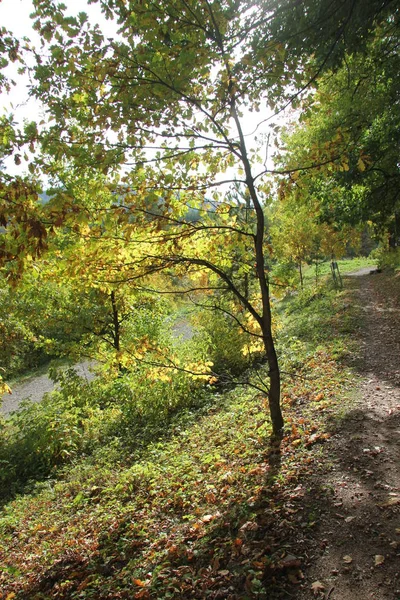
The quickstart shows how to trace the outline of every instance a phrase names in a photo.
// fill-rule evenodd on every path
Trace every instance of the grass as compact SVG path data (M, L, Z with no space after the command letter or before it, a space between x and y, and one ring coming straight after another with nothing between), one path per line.
M345 275L347 273L352 272L365 267L376 268L377 264L377 261L366 257L356 257L354 258L345 258L336 261L338 265L341 275ZM330 260L318 265L318 273L319 277L331 276ZM305 281L310 280L315 280L315 265L310 265L304 269L304 277Z
M342 412L342 397L350 384L350 373L344 363L349 351L349 340L356 327L357 313L347 291L338 292L325 288L300 294L281 304L279 350L283 373L283 406L286 422L285 435L281 441L272 440L265 397L243 386L224 393L210 391L203 402L180 411L165 425L166 431L149 442L140 455L129 453L129 446L112 439L88 456L79 456L43 482L31 482L30 490L5 504L0 519L0 587L2 600L107 599L229 598L233 600L286 598L292 586L301 581L301 545L318 521L317 497L330 491L304 487L304 481L328 455L332 425ZM266 370L262 368L258 375L267 378Z
M318 435L321 443L328 436L311 422L306 414L298 419L291 407L299 393L307 399L307 412L312 404L328 408L340 383L335 373L334 379L324 383L324 391L317 394L314 385L288 389L284 400L289 428L279 451L282 455L279 467L274 464L269 441L270 432L264 399L249 392L236 390L216 399L205 414L190 414L176 424L170 440L151 444L142 459L131 463L128 456L118 458L105 450L88 460L80 460L57 480L42 483L29 495L19 497L5 508L0 522L3 556L1 582L6 595L13 593L22 598L158 598L213 597L212 589L232 587L245 597L267 597L267 587L278 588L283 569L279 563L286 553L275 539L273 528L286 518L285 507L302 472L307 471L317 456L310 452L312 435ZM275 574L266 585L265 578L267 571ZM270 545L264 543L265 534L270 538ZM314 360L326 360L321 353Z

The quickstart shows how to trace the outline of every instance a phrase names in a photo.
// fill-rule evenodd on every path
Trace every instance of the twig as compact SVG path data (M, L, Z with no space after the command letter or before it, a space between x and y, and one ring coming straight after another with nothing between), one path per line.
M335 586L332 586L326 595L325 600L329 600L329 596L330 597L332 593L335 588Z

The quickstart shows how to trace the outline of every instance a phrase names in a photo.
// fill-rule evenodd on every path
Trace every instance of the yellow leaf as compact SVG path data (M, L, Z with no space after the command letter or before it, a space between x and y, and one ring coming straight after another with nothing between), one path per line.
M357 163L358 168L361 172L365 171L366 167L366 166L362 159L360 157Z

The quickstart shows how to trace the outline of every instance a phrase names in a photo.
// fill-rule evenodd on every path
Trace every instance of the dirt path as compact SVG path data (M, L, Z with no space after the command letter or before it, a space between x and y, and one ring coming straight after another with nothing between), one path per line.
M320 487L324 486L332 494L321 509L319 525L314 534L314 548L308 553L304 584L295 596L300 600L313 597L334 600L400 600L400 337L400 277L390 279L382 274L358 277L353 284L358 291L356 295L364 315L357 368L362 376L357 402L332 442L329 464L315 476Z

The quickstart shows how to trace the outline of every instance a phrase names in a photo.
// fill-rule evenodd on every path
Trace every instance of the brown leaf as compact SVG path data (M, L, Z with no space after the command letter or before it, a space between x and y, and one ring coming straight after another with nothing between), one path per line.
M319 594L320 592L323 593L325 589L325 586L319 581L314 581L311 586L311 590L313 591L314 596L320 595Z
M375 555L374 559L375 565L375 566L379 566L383 564L385 560L385 557L382 555Z
M289 554L284 558L283 558L281 562L282 568L297 568L301 566L301 560L297 557L293 555Z

